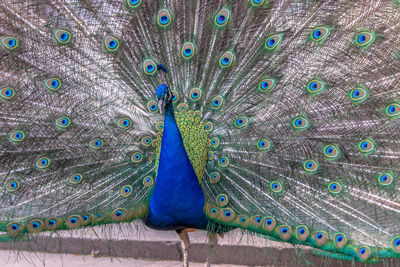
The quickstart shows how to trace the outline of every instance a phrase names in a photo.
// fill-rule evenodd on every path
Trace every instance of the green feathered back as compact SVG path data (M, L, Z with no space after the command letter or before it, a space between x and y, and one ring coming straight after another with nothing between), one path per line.
M398 191L400 171L400 113L399 66L400 6L398 1L270 1L264 0L234 1L144 1L124 0L93 1L7 0L0 3L0 180L2 187L0 198L0 228L10 236L17 236L21 233L96 225L102 223L129 221L147 216L149 199L154 185L161 142L162 118L155 95L155 87L164 82L173 90L175 110L192 113L199 118L195 123L178 121L188 154L199 178L206 200L204 211L211 221L209 230L218 231L222 228L237 227L261 234L270 239L316 247L332 257L374 262L387 257L398 257L400 252L400 195ZM157 64L163 64L169 70L165 80L158 73Z

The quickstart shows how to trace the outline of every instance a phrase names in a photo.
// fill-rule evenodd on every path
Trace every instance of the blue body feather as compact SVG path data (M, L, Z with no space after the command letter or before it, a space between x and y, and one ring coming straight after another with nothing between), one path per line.
M150 202L150 212L146 222L148 226L158 229L177 229L189 227L200 229L206 229L207 225L207 220L204 214L203 209L205 201L203 193L194 170L187 154L185 150L181 134L175 120L173 106L169 104L165 108L164 130L162 138L161 150L157 177L155 187Z

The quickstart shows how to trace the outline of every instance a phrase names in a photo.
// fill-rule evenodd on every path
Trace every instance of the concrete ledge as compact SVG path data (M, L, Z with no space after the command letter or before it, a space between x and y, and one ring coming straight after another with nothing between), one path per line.
M104 232L104 227L100 232L88 233L85 229L71 232L66 231L60 234L32 236L33 240L16 242L0 243L0 249L44 252L70 254L90 254L94 251L98 251L101 256L136 258L143 259L181 261L182 255L178 237L175 232L162 232L149 230L141 234L137 241L132 238L120 237L115 229ZM213 262L217 264L229 264L253 266L304 266L310 264L316 266L365 266L364 264L338 260L313 255L313 250L308 248L296 249L291 245L270 241L257 237L244 240L238 231L231 231L220 243L216 250L212 252L214 258ZM197 231L190 234L192 244L190 248L189 257L191 262L205 262L210 249L205 237L207 232ZM375 264L372 266L400 266L400 260L390 260L383 264Z

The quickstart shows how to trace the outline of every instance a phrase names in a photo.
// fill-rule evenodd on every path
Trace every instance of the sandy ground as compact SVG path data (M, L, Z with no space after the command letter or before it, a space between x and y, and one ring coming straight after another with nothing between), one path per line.
M98 267L149 267L166 267L183 266L182 262L174 261L161 261L141 260L126 258L119 258L99 257L85 256L66 254L58 254L23 252L0 250L0 266L5 267L26 267L35 266L39 267L43 266L50 267L89 267L93 266ZM203 267L204 263L191 263L189 267ZM221 265L211 265L217 267L240 266L238 265Z

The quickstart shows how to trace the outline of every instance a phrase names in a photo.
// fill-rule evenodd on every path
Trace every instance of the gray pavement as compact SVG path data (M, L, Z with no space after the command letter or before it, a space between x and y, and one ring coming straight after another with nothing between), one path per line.
M71 231L47 232L30 236L28 241L0 243L0 266L45 266L73 266L95 266L99 267L108 266L181 266L182 254L178 235L173 231L155 231L147 228L141 223L122 224L102 226ZM366 266L362 264L339 260L318 256L316 249L267 240L262 237L244 233L238 229L225 234L223 238L218 238L218 247L212 251L213 261L218 266L233 266L237 265L254 266L349 266ZM210 248L207 238L207 232L203 231L189 232L191 244L189 255L191 266L202 266L210 252ZM394 266L400 266L400 261L388 262ZM89 256L93 252L100 257L96 258ZM378 264L373 266L377 267L385 265Z
M34 252L21 252L0 250L0 266L5 267L26 267L35 266L39 267L43 266L50 267L106 267L110 266L115 267L170 267L177 266L181 267L183 263L176 261L146 260L142 260L127 258L94 257L90 256L84 256L69 254L49 254ZM204 263L191 263L189 267L204 267ZM240 266L238 265L219 265L212 265L218 267L229 267Z

